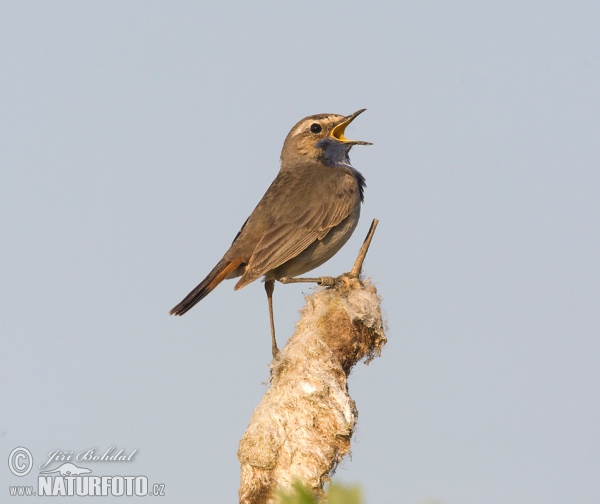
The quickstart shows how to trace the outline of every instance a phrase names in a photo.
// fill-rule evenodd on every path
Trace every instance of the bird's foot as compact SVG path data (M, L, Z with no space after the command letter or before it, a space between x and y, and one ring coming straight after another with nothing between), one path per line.
M278 280L283 284L294 283L316 283L321 286L330 287L335 286L339 279L339 277L321 276L323 277L309 278L283 277Z

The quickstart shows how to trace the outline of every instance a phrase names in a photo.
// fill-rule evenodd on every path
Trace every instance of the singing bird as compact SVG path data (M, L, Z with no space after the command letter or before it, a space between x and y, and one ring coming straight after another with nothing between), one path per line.
M368 142L347 139L344 134L347 127L365 108L350 115L320 114L307 117L298 122L287 135L282 148L280 169L275 179L236 236L228 251L201 283L169 312L173 315L183 315L207 295L223 280L242 276L233 289L237 290L263 276L268 300L273 357L278 353L275 335L272 301L275 280L285 281L314 269L333 257L348 240L357 226L364 195L365 177L350 164L349 151L353 145L372 145Z

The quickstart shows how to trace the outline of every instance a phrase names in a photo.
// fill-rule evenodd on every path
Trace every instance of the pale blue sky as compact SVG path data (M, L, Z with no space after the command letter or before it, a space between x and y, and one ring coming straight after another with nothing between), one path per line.
M314 273L335 275L349 269L373 217L381 221L364 268L378 285L389 326L389 342L380 358L354 371L349 386L360 413L352 457L342 464L335 479L362 485L367 503L520 504L596 504L600 498L600 166L600 5L595 2L302 2L294 5L271 2L54 2L3 2L0 6L0 168L1 249L0 456L5 459L15 446L29 447L39 465L50 451L116 447L139 451L125 471L166 485L165 502L236 502L239 473L236 446L266 387L270 347L266 300L259 281L235 293L227 281L183 318L168 317L168 311L215 265L277 172L281 145L290 128L305 115L326 112L345 114L366 107L347 135L375 143L351 151L352 162L368 180L362 219L354 237L337 256ZM275 317L280 340L291 334L308 285L275 286ZM3 466L1 485L33 484L37 471L18 479ZM122 474L123 465L93 466L95 474Z

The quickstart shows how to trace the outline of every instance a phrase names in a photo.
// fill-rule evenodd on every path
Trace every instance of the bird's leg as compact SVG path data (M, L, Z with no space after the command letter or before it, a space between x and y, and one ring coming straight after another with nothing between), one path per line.
M331 287L335 285L338 279L333 277L327 276L312 278L305 278L283 277L277 280L284 284L293 283L316 283L321 286Z
M271 330L272 344L272 354L274 359L278 355L279 351L276 343L273 310L273 306L272 297L274 289L274 280L265 280L265 289L267 294L269 311L270 326Z

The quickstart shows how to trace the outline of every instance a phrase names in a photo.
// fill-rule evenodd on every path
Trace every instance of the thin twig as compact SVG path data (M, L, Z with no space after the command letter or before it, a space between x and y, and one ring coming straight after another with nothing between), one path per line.
M351 271L351 275L359 276L361 272L363 263L369 248L372 239L376 228L379 221L377 219L373 219L371 226L367 235L360 250L354 265Z

